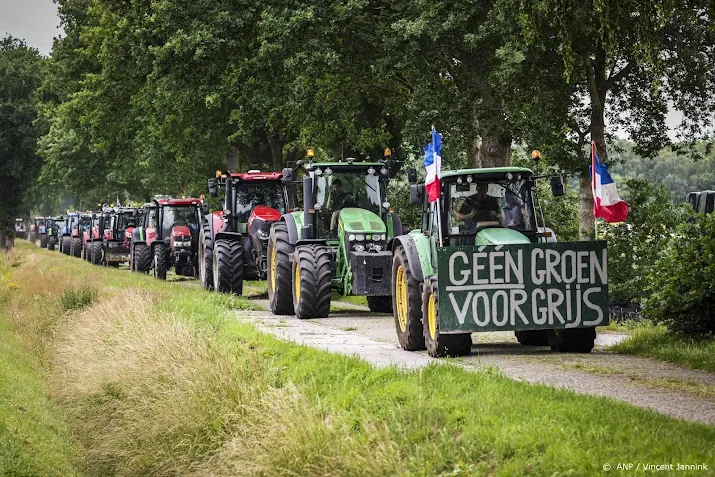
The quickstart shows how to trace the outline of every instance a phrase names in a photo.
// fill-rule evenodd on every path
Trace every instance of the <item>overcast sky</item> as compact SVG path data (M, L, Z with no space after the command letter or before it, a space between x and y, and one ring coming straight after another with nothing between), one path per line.
M0 0L0 37L4 37L8 34L26 41L28 45L36 48L45 56L49 55L52 47L53 38L60 35L59 20L57 13L57 7L52 0Z

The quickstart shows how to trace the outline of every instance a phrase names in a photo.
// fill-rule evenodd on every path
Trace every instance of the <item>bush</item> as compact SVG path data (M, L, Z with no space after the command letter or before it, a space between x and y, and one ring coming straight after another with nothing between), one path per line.
M62 307L64 311L68 311L82 308L88 306L96 299L98 294L97 289L88 285L84 284L75 288L71 286L65 288L62 293L61 298Z
M625 193L630 209L627 222L618 224L607 224L602 230L601 237L608 240L608 255L609 293L611 301L617 303L642 303L647 295L644 284L653 264L661 253L669 244L677 226L685 221L691 214L685 204L674 204L672 195L663 185L656 186L645 180L627 179L624 184L626 188Z
M664 323L670 331L690 336L713 336L715 332L715 214L695 216L692 221L687 222L678 227L670 247L662 252L648 275L648 290L650 295L644 302L643 314L654 321Z

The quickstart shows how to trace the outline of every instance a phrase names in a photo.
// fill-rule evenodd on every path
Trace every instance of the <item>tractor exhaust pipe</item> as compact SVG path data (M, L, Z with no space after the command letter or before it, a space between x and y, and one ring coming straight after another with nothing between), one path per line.
M303 239L313 239L315 226L314 222L315 214L314 208L315 204L315 200L313 192L313 179L307 175L303 180L304 215L302 231L301 235Z

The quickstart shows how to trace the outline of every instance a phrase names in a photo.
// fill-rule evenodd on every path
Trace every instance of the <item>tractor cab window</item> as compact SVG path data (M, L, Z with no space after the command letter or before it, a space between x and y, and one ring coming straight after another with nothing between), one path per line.
M244 223L248 222L251 212L256 206L261 205L267 206L277 210L283 215L286 211L286 203L282 187L279 181L250 183L250 181L246 181L240 183L236 191L236 208L238 221Z
M83 232L88 230L91 228L92 222L92 221L90 216L83 216L79 218L79 230Z
M314 175L316 186L316 199L315 204L317 223L317 232L322 238L337 237L337 226L339 211L345 208L358 208L368 210L380 216L382 202L385 195L384 184L379 181L379 175L362 170L355 171L335 172L328 174Z
M129 227L136 227L136 220L134 212L122 212L124 213L119 213L113 216L112 220L115 221L116 223L116 228L118 233L123 235L124 231ZM113 221L112 226L113 231L115 228L115 224Z
M531 183L526 179L519 180L465 183L453 183L449 185L449 209L447 229L449 235L460 235L467 236L475 234L478 228L485 226L492 226L509 228L524 232L531 232L536 231L536 226L531 191Z
M192 233L192 235L199 230L199 218L197 205L188 205L186 206L164 206L162 210L162 237L170 237L172 227L175 225L183 225L188 226Z

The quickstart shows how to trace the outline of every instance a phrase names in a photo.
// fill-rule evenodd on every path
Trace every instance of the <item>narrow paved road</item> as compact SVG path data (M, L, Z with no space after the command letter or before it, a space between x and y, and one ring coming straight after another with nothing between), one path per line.
M341 302L333 304L335 309L327 319L299 320L292 316L275 316L266 311L250 312L238 312L240 317L252 321L265 331L287 340L333 352L358 356L378 366L396 366L408 368L415 368L442 361L461 365L468 369L498 368L503 374L514 379L566 388L581 393L608 397L624 401L674 417L709 424L715 424L715 375L703 371L691 370L654 360L616 354L603 349L623 339L626 335L611 333L600 333L597 339L597 348L589 355L552 353L548 347L526 347L519 345L511 332L476 333L472 335L474 343L471 356L452 360L435 360L423 352L407 352L398 347L392 315L371 313L366 307ZM267 300L260 299L255 301L267 310Z

